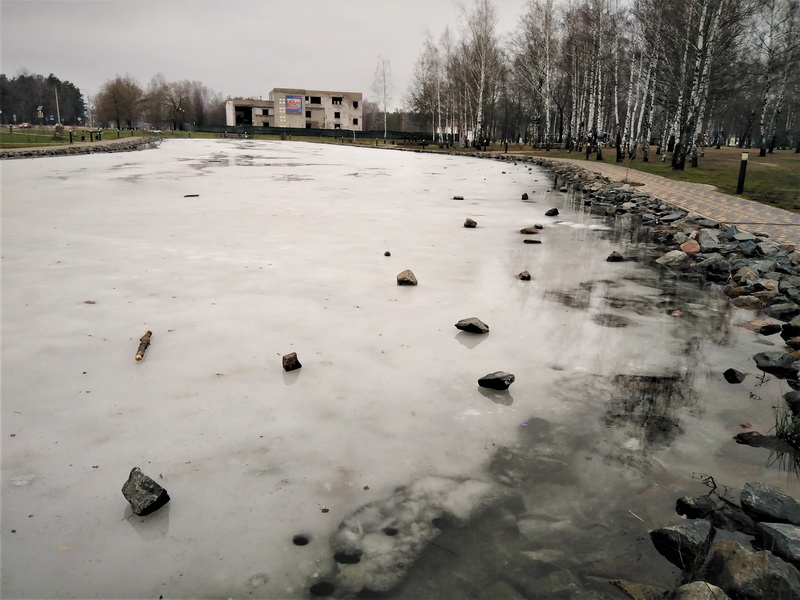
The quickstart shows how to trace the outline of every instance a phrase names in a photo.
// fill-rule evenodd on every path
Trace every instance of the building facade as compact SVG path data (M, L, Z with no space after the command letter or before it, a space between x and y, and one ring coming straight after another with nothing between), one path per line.
M335 129L363 131L363 101L362 94L358 92L343 92L301 89L297 88L275 88L269 92L269 100L234 99L226 102L226 125L232 126L273 127L305 129Z
M234 99L226 101L226 125L231 126L262 127L269 127L274 126L273 103L268 101L245 99Z

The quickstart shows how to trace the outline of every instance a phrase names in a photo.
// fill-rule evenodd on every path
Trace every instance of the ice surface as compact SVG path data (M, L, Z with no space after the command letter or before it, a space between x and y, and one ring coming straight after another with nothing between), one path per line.
M712 304L711 333L672 317L657 304L682 300L680 289L667 296L647 268L635 262L608 263L607 254L628 244L590 214L575 211L544 171L495 161L304 143L186 140L135 153L4 161L2 171L2 596L6 598L307 597L309 585L336 571L343 590L381 589L380 577L402 577L404 569L388 573L380 566L415 557L432 535L430 516L438 511L467 520L500 485L487 468L500 448L525 444L524 427L535 416L582 440L569 464L568 497L539 497L542 511L589 502L597 519L611 511L595 505L618 490L628 471L604 472L624 464L639 478L652 457L674 477L690 478L691 467L720 468L715 456L743 414L762 421L765 409L740 392L723 407L697 399L723 369L744 363L741 345L754 345L752 334L732 330ZM682 444L647 439L636 417L606 428L618 391L611 382L620 372L630 376L674 376L692 391L674 400ZM383 518L405 523L406 554L370 521L353 541L367 557L356 565L338 565L332 557L341 534L372 509ZM135 465L168 490L172 502L147 518L133 516L119 489ZM477 378L499 369L516 374L509 392L481 390ZM474 315L492 330L481 336L458 331L452 324ZM519 229L542 222L541 245L525 245ZM152 342L142 362L133 361L139 337L152 329ZM296 351L303 369L284 373L280 357ZM396 274L412 269L420 285L398 288ZM627 327L610 327L606 314L625 318ZM529 515L521 521L529 531L542 526ZM298 533L310 538L304 547L291 543ZM710 345L723 350L708 359L702 350ZM732 485L748 476L730 468ZM585 461L592 452L602 452L609 460ZM462 227L466 217L478 221L475 230ZM406 495L426 489L416 505ZM559 217L544 217L550 207L559 207ZM533 281L515 278L525 268ZM715 418L701 427L703 413Z

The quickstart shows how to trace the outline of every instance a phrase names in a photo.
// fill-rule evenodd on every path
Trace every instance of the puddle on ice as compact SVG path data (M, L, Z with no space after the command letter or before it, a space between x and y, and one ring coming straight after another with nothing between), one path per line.
M494 161L301 143L171 140L148 152L2 162L2 597L185 597L284 598L375 596L394 598L501 597L512 588L529 599L574 589L612 593L603 582L614 577L670 587L677 576L648 540L649 529L676 521L676 498L707 493L700 472L737 491L746 481L759 480L798 495L796 477L766 449L737 446L731 439L745 423L766 434L785 385L758 377L751 358L765 341L733 324L749 319L710 290L647 266L656 251L644 237L583 210L541 170ZM134 517L120 490L134 465L168 489L171 503L147 517ZM478 388L478 378L501 369L517 376L506 393ZM455 322L477 316L491 327L486 336L457 331ZM751 373L742 385L730 386L720 374L731 366ZM153 330L152 344L141 363L132 359L144 331ZM524 244L519 229L541 223L540 244ZM280 357L296 351L303 369L284 373ZM398 288L395 277L412 268L420 285ZM619 264L604 260L614 250L634 259ZM118 179L126 170L135 172L136 186ZM474 230L462 227L467 216L478 221ZM559 219L543 216L553 206Z

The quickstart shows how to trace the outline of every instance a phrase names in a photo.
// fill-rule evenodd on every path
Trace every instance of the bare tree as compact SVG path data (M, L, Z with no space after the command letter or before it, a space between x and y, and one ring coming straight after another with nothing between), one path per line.
M497 40L495 32L497 20L495 9L490 0L475 0L472 12L468 13L465 7L461 6L463 44L462 45L462 73L466 76L463 85L465 98L471 118L473 135L480 139L485 136L485 116L486 110L485 101L490 85L490 80L500 60Z
M143 102L143 118L152 128L162 128L166 120L164 115L165 99L167 83L162 73L157 73L150 81L147 88Z
M775 133L782 106L790 71L795 67L800 39L798 32L798 0L765 0L760 4L757 14L760 22L755 29L758 33L755 38L763 56L762 87L762 95L760 117L760 157L766 156L768 146L771 153L775 143ZM767 114L772 107L772 117Z
M437 128L436 121L438 117L440 142L441 138L442 84L442 63L439 52L428 32L422 53L416 62L412 74L412 79L407 95L406 102L414 114L430 123L431 134L435 137Z
M543 131L545 140L548 144L552 139L552 94L556 53L556 17L552 0L528 0L517 31L512 40L514 59L514 67L517 72L518 79L523 86L521 92L525 94L531 107L533 119L544 121Z
M376 94L378 103L384 115L384 140L387 136L388 112L388 105L391 98L392 89L391 72L391 66L389 60L379 55L378 59L374 79L372 86L372 91Z
M179 130L183 128L183 124L194 121L193 106L191 100L192 86L189 81L185 80L180 82L174 82L167 85L164 92L164 103L167 119L171 122L173 130Z
M127 74L124 78L119 76L106 82L102 87L96 98L96 119L101 122L114 122L117 128L132 127L134 122L140 118L141 112L141 105L144 97L141 87Z

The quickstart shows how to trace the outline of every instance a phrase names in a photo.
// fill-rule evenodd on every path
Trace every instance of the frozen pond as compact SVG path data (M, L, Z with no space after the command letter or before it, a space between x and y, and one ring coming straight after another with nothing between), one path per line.
M782 381L761 381L751 358L766 341L736 325L754 314L730 310L723 298L646 266L645 261L606 262L611 251L644 258L647 248L573 204L544 170L487 160L292 142L183 140L165 142L157 149L131 153L3 161L2 168L2 598L302 598L326 595L399 598L498 597L512 588L527 598L546 597L549 584L613 593L602 581L616 577L667 587L677 573L650 545L648 530L677 520L675 499L708 492L696 474L704 472L737 492L745 481L762 481L798 495L797 479L764 450L736 445L731 439L746 422L765 434L774 423L772 409L788 389ZM135 517L119 490L136 465L169 491L171 503L147 517ZM508 393L478 388L478 378L498 369L516 374ZM459 332L453 324L477 316L492 328L487 336ZM732 366L752 373L741 386L729 386L720 374ZM138 337L152 329L152 345L141 362L134 361ZM541 244L524 244L518 229L539 223ZM396 275L406 268L417 274L418 287L397 287ZM280 357L296 351L303 369L284 373ZM462 227L467 216L479 223L475 230ZM532 281L515 277L526 269Z

